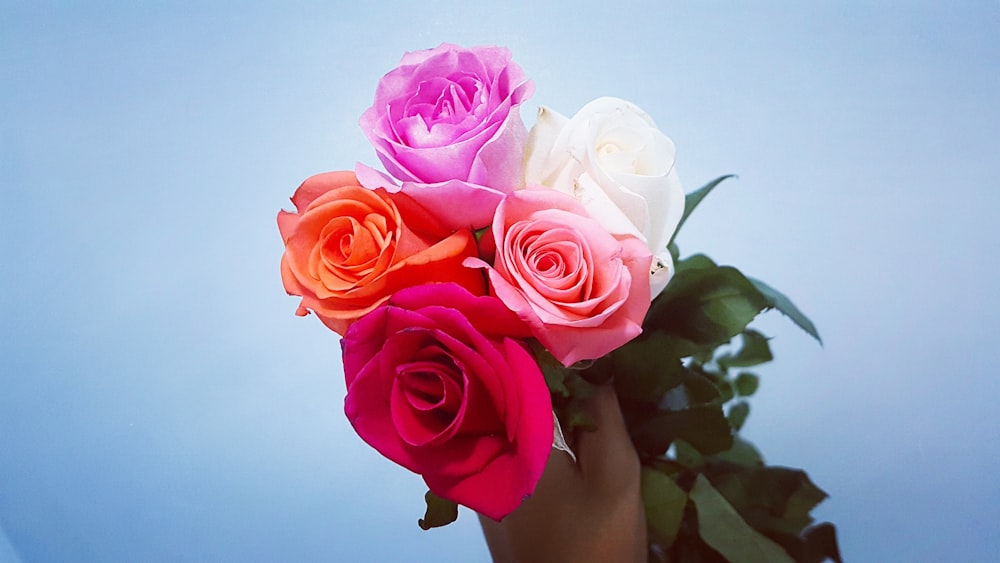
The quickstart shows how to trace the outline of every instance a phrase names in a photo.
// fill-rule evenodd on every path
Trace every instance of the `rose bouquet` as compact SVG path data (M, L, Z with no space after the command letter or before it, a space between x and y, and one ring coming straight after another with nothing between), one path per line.
M346 388L345 413L361 438L389 459L422 476L428 487L424 529L452 522L459 503L497 521L512 513L535 490L553 446L573 455L573 437L593 426L581 406L596 385L613 384L642 468L641 481L652 560L747 560L746 552L768 561L840 560L832 524L811 525L810 510L826 496L802 471L765 465L759 452L739 434L759 378L747 369L772 359L767 337L747 326L758 313L775 307L818 340L814 325L780 292L700 254L681 260L673 236L698 204L725 176L685 196L676 172L674 145L645 112L625 100L600 97L569 118L543 106L529 132L519 110L534 88L506 48L442 46L409 54L377 84L374 103L359 120L386 172L359 163L353 171L328 172L308 178L292 196L294 211L279 211L278 226L285 245L280 274L287 293L302 297L296 315L314 314L341 339Z

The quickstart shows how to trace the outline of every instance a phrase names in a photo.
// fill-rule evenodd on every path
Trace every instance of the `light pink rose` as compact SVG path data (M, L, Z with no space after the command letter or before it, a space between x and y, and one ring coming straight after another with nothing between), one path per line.
M442 215L444 224L453 228L486 226L502 196L524 185L523 160L527 131L519 115L520 104L531 95L533 86L505 48L489 46L466 48L444 43L437 48L405 54L398 67L386 74L377 87L374 103L362 116L360 124L389 174L403 183L401 189L436 214ZM360 166L356 172L366 187L391 187L392 183ZM464 204L476 196L476 209ZM483 198L493 203L483 209Z
M487 267L492 290L506 305L531 326L534 336L566 367L580 360L599 358L641 334L641 325L650 304L649 268L652 258L650 251L640 239L631 235L611 235L570 196L547 188L530 187L507 196L497 208L491 234L496 253L493 268L479 258L465 258L466 266Z
M570 119L549 108L540 107L536 123L530 131L526 152L526 179L527 183L544 185L571 195L611 232L633 234L646 242L654 256L650 277L653 298L669 283L674 271L673 261L667 248L684 211L685 195L675 168L676 153L674 144L657 126L648 114L632 103L617 98L601 97L587 104Z
M476 297L455 283L420 285L395 292L387 302L351 325L342 341L343 361L348 390L345 405L346 415L362 439L388 458L421 475L432 492L499 521L514 510L533 492L544 470L553 441L553 420L551 400L542 373L523 340L531 335L529 328L495 297Z

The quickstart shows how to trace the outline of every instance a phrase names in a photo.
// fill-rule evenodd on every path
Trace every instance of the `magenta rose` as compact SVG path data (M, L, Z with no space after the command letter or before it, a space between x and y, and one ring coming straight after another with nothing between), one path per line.
M362 439L391 460L421 475L432 492L499 521L511 512L533 491L543 472L553 441L553 416L550 396L539 368L523 341L531 331L495 297L476 297L455 283L418 285L395 293L385 304L353 323L342 340L343 360L347 384L346 415Z
M442 218L443 223L452 228L488 225L496 205L505 194L524 185L523 160L527 131L519 115L520 104L531 95L533 86L506 48L490 46L464 48L448 43L433 49L407 53L398 67L386 74L378 84L373 105L363 115L359 122L389 174L403 183L401 189ZM391 182L363 165L355 171L366 187L392 187Z
M530 187L507 196L497 208L489 241L496 245L493 268L478 258L465 258L465 265L487 268L492 290L507 306L532 327L533 335L566 367L580 360L596 359L616 349L641 333L641 325L650 304L649 271L652 259L650 251L640 239L631 235L612 235L571 196L543 187Z

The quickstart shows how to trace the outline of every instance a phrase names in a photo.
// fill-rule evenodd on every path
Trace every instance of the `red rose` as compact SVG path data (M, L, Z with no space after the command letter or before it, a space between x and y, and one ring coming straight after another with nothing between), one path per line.
M544 470L553 441L553 419L551 401L542 373L522 340L531 330L495 297L476 297L456 284L433 284L409 288L396 293L382 306L352 324L342 341L344 369L348 388L344 411L361 438L388 458L421 475L432 492L499 521L515 509L533 492Z

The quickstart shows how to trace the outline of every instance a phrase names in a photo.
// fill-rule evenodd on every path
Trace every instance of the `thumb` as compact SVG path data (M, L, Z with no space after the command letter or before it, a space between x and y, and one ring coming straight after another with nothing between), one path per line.
M597 427L595 431L578 433L577 445L580 470L586 479L594 485L603 488L616 490L624 486L631 486L634 480L639 480L640 466L638 456L627 430L613 385L600 385L595 388L594 395L586 402L585 409Z

